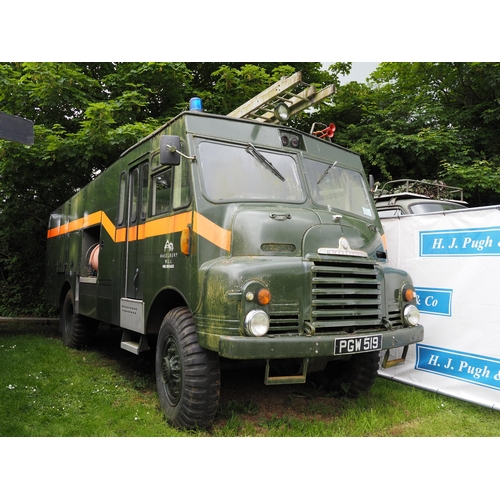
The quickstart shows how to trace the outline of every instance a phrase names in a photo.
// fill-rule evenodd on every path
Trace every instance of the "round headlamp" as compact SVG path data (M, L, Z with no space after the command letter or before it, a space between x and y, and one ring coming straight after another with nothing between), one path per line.
M407 326L415 326L419 323L420 317L420 313L418 309L415 305L411 304L408 304L404 309L404 314L403 312L404 320Z
M274 112L275 118L277 118L279 121L284 122L289 118L289 109L285 104L281 103L274 108Z
M263 336L268 332L269 328L269 317L263 310L254 309L248 313L245 319L245 329L248 334L252 336L259 337Z

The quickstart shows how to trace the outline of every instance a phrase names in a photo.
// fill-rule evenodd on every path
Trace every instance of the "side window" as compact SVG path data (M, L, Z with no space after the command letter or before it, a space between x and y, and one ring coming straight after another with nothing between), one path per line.
M191 200L190 190L189 175L189 169L183 161L180 165L175 166L174 175L173 205L173 209L178 209L189 205Z
M119 183L119 207L118 214L117 225L120 226L124 224L125 213L126 199L126 176L125 172L122 172Z
M148 202L148 181L149 167L148 163L144 163L141 167L141 220L145 220L147 216Z
M139 181L139 169L137 168L131 172L131 189L130 212L130 216L129 220L131 224L137 223L138 215L139 193L140 184Z
M172 182L172 169L170 168L152 177L153 183L152 193L153 197L152 204L152 216L164 213L170 210L171 206Z

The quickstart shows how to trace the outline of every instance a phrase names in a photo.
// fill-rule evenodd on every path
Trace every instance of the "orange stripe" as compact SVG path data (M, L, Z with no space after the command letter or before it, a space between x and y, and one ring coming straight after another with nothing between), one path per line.
M137 226L133 226L128 228L128 239L129 241L133 241L137 240Z
M84 215L83 220L83 227L86 227L94 225L101 223L101 221L102 215L106 215L101 211L90 214Z
M99 224L101 220L101 212L96 212L89 215L88 214L81 218L74 220L55 228L48 230L47 237L50 238L56 236L65 234L71 232L93 225Z
M138 226L138 239L141 240L145 239L146 229L146 224L142 224Z
M68 227L67 232L71 232L76 231L82 228L83 226L83 218L81 218L70 222L68 225Z
M116 241L116 229L114 225L105 212L101 211L100 212L101 216L102 224L104 228L115 243Z
M199 213L195 212L194 215L193 231L206 239L215 245L227 251L230 251L231 243L231 231L224 229L211 221Z
M56 228L49 229L47 234L47 238L51 238L59 235L60 233L60 227L56 227Z
M127 228L123 227L125 228L122 228L116 229L116 237L112 240L116 243L120 242L124 242L126 241L127 233Z
M185 229L192 220L192 211L179 214L147 222L144 230L145 238L182 231L184 229Z
M193 223L193 231L206 239L215 245L227 251L230 251L231 243L231 231L224 229L197 212L187 212L147 222L141 225L128 228L128 237L130 241L179 232L188 227L188 224ZM115 243L125 242L127 239L127 228L116 228L104 211L98 211L60 226L48 230L47 234L47 238L51 238L94 225L101 223L108 234Z
M67 233L68 225L69 224L62 224L64 225L57 227L59 228L55 228L55 231L57 231L56 236L59 235L63 235Z

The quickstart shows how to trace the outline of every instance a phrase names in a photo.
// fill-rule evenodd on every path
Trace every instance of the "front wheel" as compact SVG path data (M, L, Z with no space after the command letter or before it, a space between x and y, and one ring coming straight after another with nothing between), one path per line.
M172 309L165 317L160 328L156 350L155 369L158 395L161 407L169 422L177 427L190 429L210 427L218 406L220 390L220 371L218 354L199 347L194 321L188 309L184 307Z

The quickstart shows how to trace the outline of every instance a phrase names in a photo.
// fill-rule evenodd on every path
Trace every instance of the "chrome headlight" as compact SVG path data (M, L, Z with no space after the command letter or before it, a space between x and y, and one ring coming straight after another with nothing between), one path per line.
M245 329L248 334L252 336L259 337L264 335L268 332L269 328L269 317L266 312L262 310L254 309L248 313L245 319Z
M404 320L407 326L416 326L419 322L420 317L420 313L418 309L415 305L411 304L408 304L404 309L404 314L403 312Z
M274 115L280 122L284 122L288 120L289 116L289 108L283 103L279 103L274 109Z

